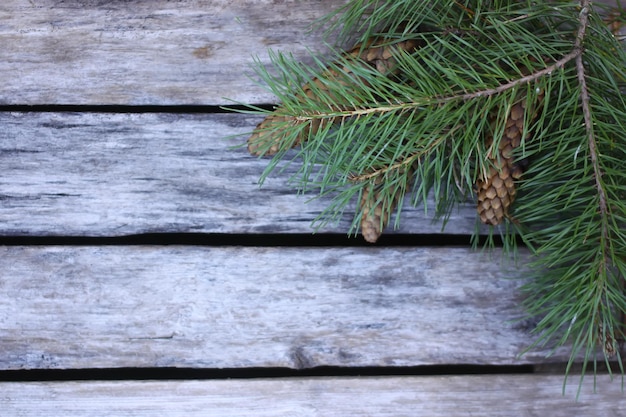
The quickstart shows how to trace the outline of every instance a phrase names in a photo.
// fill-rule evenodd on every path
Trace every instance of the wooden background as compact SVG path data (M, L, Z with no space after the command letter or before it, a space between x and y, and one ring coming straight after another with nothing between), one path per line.
M620 381L601 374L596 382L587 377L576 402L577 379L572 379L562 397L563 371L557 365L566 360L569 350L534 349L521 355L533 340L533 322L523 319L520 290L529 256L523 250L517 263L506 260L498 249L491 254L471 251L468 242L475 225L475 211L471 204L454 212L445 230L422 208L404 207L402 225L373 246L345 236L352 218L349 212L340 222L311 235L311 222L328 202L297 195L287 182L289 172L271 177L261 189L257 182L267 162L250 156L239 145L258 122L258 117L223 112L218 106L234 101L269 105L276 100L258 85L250 68L253 55L267 63L267 48L279 49L306 60L309 50L323 53L321 36L307 31L311 22L345 2L340 0L214 0L52 1L6 0L0 4L0 167L0 408L3 416L59 415L380 416L622 415L626 402Z

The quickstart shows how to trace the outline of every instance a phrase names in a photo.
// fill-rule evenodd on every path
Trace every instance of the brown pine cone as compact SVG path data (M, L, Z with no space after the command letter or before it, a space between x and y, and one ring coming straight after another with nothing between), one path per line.
M525 134L524 129L526 98L524 97L512 107L505 125L504 133L498 144L498 151L495 157L489 156L490 167L488 172L482 174L477 180L475 185L478 198L477 210L481 220L484 224L499 225L507 215L516 195L515 180L519 179L523 173L522 165L513 159L513 152L520 144ZM486 138L486 147L489 148L493 143L493 135ZM543 99L543 95L539 95L535 109ZM539 115L535 112L532 117L531 122Z
M379 202L380 194L376 189L376 184L369 187L365 187L362 194L360 203L362 211L361 224L361 231L364 239L368 242L375 243L381 235L389 216L389 212L395 208L393 207L383 211L383 205Z
M402 192L396 192L393 199L390 204L381 200L382 184L383 179L379 177L363 188L363 192L361 196L360 205L362 211L361 222L361 232L365 240L370 243L375 243L381 235L398 203L404 193ZM416 160L409 166L397 168L403 172L408 171L410 183L420 161Z
M365 65L371 66L385 76L393 75L396 62L393 56L395 50L411 51L418 47L419 40L407 40L389 44L389 40L376 38L367 42L364 48L360 43L344 54L345 59L358 59ZM254 155L272 155L287 144L281 142L286 138L274 129L277 124L292 122L297 123L294 117L272 114L265 118L257 127L248 140L248 151ZM303 86L304 93L310 99L315 99L315 89L322 90L328 90L321 80L328 79L339 79L342 84L347 85L349 80L345 74L330 68ZM313 119L308 130L304 130L288 147L296 146L311 135L316 133L325 123L333 123L335 119ZM343 67L344 72L348 72L350 69ZM341 98L337 98L336 103L341 102Z

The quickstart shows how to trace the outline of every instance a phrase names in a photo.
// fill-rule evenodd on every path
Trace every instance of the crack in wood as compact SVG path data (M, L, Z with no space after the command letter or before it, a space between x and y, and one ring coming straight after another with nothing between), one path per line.
M131 337L127 339L129 340L173 340L176 335L176 333L171 333L173 334L162 336L155 336L135 337Z

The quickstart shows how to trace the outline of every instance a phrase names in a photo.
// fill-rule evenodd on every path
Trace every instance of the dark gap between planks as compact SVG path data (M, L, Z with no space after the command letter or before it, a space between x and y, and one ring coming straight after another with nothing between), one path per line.
M10 370L0 371L0 382L79 381L178 380L213 380L246 379L338 377L344 377L445 376L525 374L557 374L565 376L567 363L556 363L513 365L427 365L407 367L341 367L323 366L306 369L274 368L235 368L209 369L164 367L160 368L111 368ZM609 368L603 363L599 363L594 371L600 374L609 374ZM618 363L610 363L610 372L618 378L619 367ZM580 374L583 365L576 363L570 370L570 374ZM587 364L586 374L593 372L594 364Z
M0 105L0 112L34 112L45 113L56 112L60 113L64 112L79 113L125 113L129 114L152 113L195 114L213 114L236 113L242 110L249 110L249 107L243 105L232 103L234 104L216 105L85 105L63 104L33 105ZM277 105L266 103L250 105L261 109L271 111Z
M349 236L345 234L216 234L194 233L146 233L132 235L108 237L86 236L0 236L0 246L28 246L32 245L49 246L92 246L99 245L114 246L137 245L180 245L215 246L272 247L424 247L471 247L470 236L466 235L440 234L421 234L417 235L403 234L383 234L376 244L371 244L364 241L361 236ZM493 236L493 241L496 247L502 247L502 240L497 236ZM488 237L482 236L478 246L483 245ZM524 242L517 242L521 247Z
M62 370L56 369L12 370L0 372L0 382L51 381L136 380L211 380L238 379L275 378L332 377L370 377L403 376L471 375L500 374L526 374L534 372L533 365L429 365L425 366L403 367L330 367L326 366L300 370L285 368L236 368L214 369L176 368L121 368L99 369L74 369Z

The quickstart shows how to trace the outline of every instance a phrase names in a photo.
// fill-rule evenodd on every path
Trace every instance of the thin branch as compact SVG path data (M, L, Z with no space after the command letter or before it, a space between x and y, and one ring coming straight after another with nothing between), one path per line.
M374 171L370 173L358 175L350 176L350 180L354 182L362 182L370 179L376 177L386 174L386 173L412 164L423 155L424 152L418 152L409 156L403 160L394 164L385 167Z
M601 216L605 218L608 214L605 191L601 181L602 172L598 164L597 149L590 107L590 98L586 82L585 71L582 52L576 58L576 67L578 80L581 90L581 105L583 112L585 126L588 138L588 143L592 165L594 170L595 185L599 195L599 207ZM580 25L575 44L582 51L582 49L588 21L590 2L589 0L581 0ZM606 242L608 239L608 232L606 222L602 222L602 235Z
M598 163L597 147L591 114L589 91L587 85L582 51L587 26L590 7L590 0L581 0L580 5L582 9L579 16L580 24L576 40L576 45L580 47L581 53L576 58L576 64L577 78L580 85L581 104L587 136L591 162L594 172L595 187L598 193L599 199L598 203L601 219L601 239L602 263L598 266L600 277L609 267L610 261L608 252L610 252L609 243L609 234L607 220L609 213L605 191L601 179L602 175L602 171ZM611 357L615 355L614 340L614 331L613 327L605 328L603 324L599 324L598 335L603 351L606 356ZM601 313L601 307L597 313Z
M458 130L462 128L462 125L458 125L448 131L446 135L442 135L425 149L413 153L397 163L378 169L366 174L356 175L351 176L350 180L354 182L360 182L384 175L389 172L411 165L417 160L425 155Z
M319 113L315 115L295 116L296 120L301 122L317 118L340 117L355 117L376 113L382 113L426 106L442 104L457 100L466 101L472 100L481 97L487 97L499 94L520 85L532 82L561 68L574 59L582 56L582 43L577 39L574 48L560 59L552 64L542 69L531 74L493 88L481 90L476 92L431 99L426 99L422 102L415 101L411 102L404 102L393 105L388 105L377 107L372 107L325 113ZM585 18L585 29L587 23Z
M479 97L486 97L498 94L522 84L526 84L536 80L546 75L550 75L554 71L561 68L570 61L581 55L582 49L580 45L575 44L574 48L567 54L553 64L543 69L505 84L503 84L497 87L453 97L443 99L439 102L446 102L455 99L470 100Z

